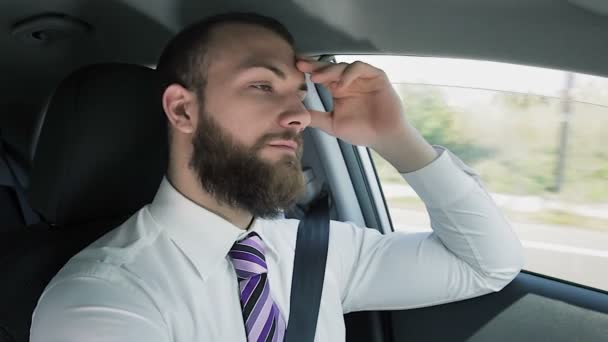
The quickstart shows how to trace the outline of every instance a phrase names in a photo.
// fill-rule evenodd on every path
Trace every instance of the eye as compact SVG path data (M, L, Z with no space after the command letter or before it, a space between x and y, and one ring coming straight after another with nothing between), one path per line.
M271 92L273 91L273 87L271 85L265 84L254 84L250 86L257 89L258 89L265 92Z

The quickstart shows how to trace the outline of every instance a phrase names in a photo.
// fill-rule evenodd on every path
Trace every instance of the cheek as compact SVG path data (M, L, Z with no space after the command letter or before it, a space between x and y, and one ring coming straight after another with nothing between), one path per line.
M268 126L261 117L250 111L239 110L238 108L225 108L231 110L223 112L216 116L215 120L225 133L230 135L236 142L249 147L253 146L262 135L266 134Z
M224 93L220 101L216 101L220 98L209 99L210 106L207 108L217 122L225 131L230 133L233 138L240 143L250 147L254 145L263 135L277 130L275 122L281 107L280 99L272 96L266 96L246 91L241 93L231 94Z

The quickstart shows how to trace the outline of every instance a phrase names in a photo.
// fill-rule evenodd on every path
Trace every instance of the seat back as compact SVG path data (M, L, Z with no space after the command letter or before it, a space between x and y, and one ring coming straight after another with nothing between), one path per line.
M32 313L43 290L51 279L72 256L105 233L118 225L140 208L151 201L166 169L167 159L166 121L160 101L163 86L155 71L145 67L120 64L90 66L75 72L61 83L51 98L44 121L32 167L29 195L33 207L43 216L45 223L29 226L27 230L3 233L0 242L0 271L4 281L0 283L0 341L28 341Z

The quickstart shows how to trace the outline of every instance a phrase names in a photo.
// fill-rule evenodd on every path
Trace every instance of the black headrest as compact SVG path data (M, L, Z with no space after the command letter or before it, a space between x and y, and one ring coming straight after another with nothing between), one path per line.
M50 223L60 225L90 222L129 215L151 201L166 169L167 163L167 126L161 103L162 83L154 70L141 66L121 64L105 64L86 67L75 72L61 83L50 100L33 161L29 196L33 207Z

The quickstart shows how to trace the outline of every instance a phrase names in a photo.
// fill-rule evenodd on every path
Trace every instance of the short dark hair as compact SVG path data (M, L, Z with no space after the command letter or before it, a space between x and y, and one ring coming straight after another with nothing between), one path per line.
M196 90L198 96L202 96L206 82L206 70L208 63L205 58L211 39L211 33L215 27L228 23L236 23L257 25L268 29L276 33L294 47L294 38L283 24L273 18L250 12L230 12L211 16L189 26L172 38L163 51L157 64L157 69L168 84L177 83L189 89Z

